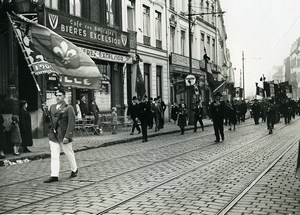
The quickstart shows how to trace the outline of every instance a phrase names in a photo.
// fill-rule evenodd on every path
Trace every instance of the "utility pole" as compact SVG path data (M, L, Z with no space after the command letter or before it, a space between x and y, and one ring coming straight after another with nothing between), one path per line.
M191 4L191 0L189 0L188 3L188 10L189 34L189 73L192 74L192 25ZM192 112L193 98L193 85L190 85L189 88L189 108L189 119L188 121L191 126L194 122L194 120L192 116Z
M243 98L245 101L245 86L244 71L244 58L245 60L244 55L244 51L242 51L242 62L243 76Z

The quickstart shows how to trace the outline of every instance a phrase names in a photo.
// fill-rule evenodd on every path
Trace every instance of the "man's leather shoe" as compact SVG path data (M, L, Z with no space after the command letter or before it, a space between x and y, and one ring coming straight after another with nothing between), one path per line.
M75 172L71 171L70 179L71 178L72 178L76 177L78 173L78 168Z
M48 183L57 182L58 181L58 177L49 177L48 179L44 180L44 183Z
M216 140L213 142L218 143L220 142L220 140Z

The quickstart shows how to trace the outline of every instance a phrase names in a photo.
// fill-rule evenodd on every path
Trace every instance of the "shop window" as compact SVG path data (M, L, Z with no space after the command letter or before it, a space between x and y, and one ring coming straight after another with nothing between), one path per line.
M146 94L148 97L149 99L150 97L150 69L151 65L149 64L144 64L144 79Z
M157 96L161 96L162 98L162 68L161 66L157 66L156 69L156 82Z

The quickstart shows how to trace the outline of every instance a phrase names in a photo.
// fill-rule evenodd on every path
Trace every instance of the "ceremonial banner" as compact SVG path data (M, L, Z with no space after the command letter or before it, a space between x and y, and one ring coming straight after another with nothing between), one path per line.
M15 34L18 40L23 53L30 69L32 73L36 75L45 74L57 73L53 66L48 62L40 52L36 49L31 40L27 26L25 22L20 22L8 14L8 16L12 25Z
M17 15L17 22L24 23L31 34L31 41L35 49L40 53L44 60L50 63L54 69L60 77L61 85L79 88L92 89L99 89L100 85L100 73L97 67L94 62L89 56L76 46L72 43L44 26L33 22L23 16ZM43 74L42 72L40 73L34 73L37 74Z
M142 98L145 94L146 93L144 80L140 69L139 62L137 64L136 81L135 91L136 91L138 99L142 99Z

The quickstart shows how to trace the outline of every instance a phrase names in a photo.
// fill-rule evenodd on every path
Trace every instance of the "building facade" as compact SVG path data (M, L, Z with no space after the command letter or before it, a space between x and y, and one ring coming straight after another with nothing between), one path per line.
M213 72L215 81L225 80L229 81L234 80L230 59L230 55L226 45L227 36L219 0L191 0L192 16L191 41L192 53L192 67L190 71L189 56L189 22L188 18L189 0L56 0L20 1L16 0L0 4L0 43L1 47L0 60L0 112L5 115L18 114L19 109L18 104L20 100L27 99L32 119L34 137L43 137L49 132L41 108L43 100L48 104L55 102L53 93L57 86L58 80L52 76L37 76L38 82L42 90L42 97L40 97L25 59L15 37L12 28L6 15L6 11L14 10L18 13L31 16L35 14L39 23L45 26L73 43L91 57L99 69L101 76L101 85L99 89L86 89L82 87L66 87L68 103L73 105L84 95L89 105L94 98L102 113L110 112L112 107L117 107L118 116L127 116L127 108L133 96L137 96L136 87L137 76L140 69L145 85L146 96L154 98L160 96L167 106L164 119L169 119L170 104L182 100L191 107L198 100L202 100L205 107L210 103L212 90L207 81L207 72ZM194 75L196 84L191 88L186 81L187 75ZM202 57L206 54L209 59L206 63ZM73 82L79 80L60 80L60 84L64 81Z

